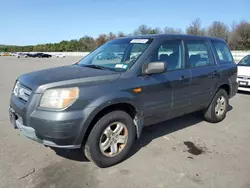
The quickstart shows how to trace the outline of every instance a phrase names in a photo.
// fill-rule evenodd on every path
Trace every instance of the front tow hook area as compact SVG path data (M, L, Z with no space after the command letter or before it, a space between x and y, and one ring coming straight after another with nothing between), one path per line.
M9 117L12 125L14 129L18 129L17 124L16 126L16 121L18 118L18 116L17 116L12 108L9 108Z

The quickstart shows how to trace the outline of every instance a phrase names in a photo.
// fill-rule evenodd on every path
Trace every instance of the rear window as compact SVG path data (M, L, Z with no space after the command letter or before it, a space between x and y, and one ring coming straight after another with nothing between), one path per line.
M230 51L228 47L225 43L216 41L212 41L213 44L215 48L217 56L220 62L223 63L234 62L233 58Z

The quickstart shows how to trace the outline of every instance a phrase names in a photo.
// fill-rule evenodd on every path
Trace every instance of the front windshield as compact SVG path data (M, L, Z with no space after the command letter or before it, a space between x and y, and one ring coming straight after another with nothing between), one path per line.
M250 66L250 55L249 55L245 57L238 63L238 65L245 66Z
M116 71L126 71L139 57L146 49L150 44L153 41L150 39L118 39L106 43L92 52L81 60L78 64L78 65L83 66L87 66L97 68L101 68L108 69Z

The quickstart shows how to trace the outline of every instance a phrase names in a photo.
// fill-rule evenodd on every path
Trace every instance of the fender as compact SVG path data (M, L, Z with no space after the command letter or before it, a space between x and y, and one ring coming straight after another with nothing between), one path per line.
M221 66L223 65L218 66L219 76L220 78L217 85L216 86L215 90L213 94L215 94L222 85L228 85L229 87L229 96L230 98L236 94L238 85L236 81L237 77L237 66L236 66L233 64L224 64L226 65Z
M134 119L134 121L137 131L137 137L139 138L141 134L143 126L143 111L140 106L135 100L135 96L131 93L122 91L123 92L118 92L103 96L100 97L91 102L83 111L85 119L82 123L80 127L79 134L78 138L76 142L81 144L89 127L92 121L100 111L101 111L107 107L116 104L122 103L126 103L132 105L136 110L136 115Z
M212 94L212 97L209 103L210 104L214 98L214 97L221 86L226 85L230 86L229 87L229 91L231 94L232 86L231 81L227 79L221 79L223 80L220 79L219 83L215 85L217 86L214 87L214 90Z

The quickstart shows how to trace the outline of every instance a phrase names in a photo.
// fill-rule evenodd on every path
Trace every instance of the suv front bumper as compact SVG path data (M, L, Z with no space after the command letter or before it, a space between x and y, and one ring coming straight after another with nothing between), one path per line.
M28 138L43 144L46 146L52 147L72 149L79 148L81 147L84 136L88 126L86 119L88 118L92 108L84 108L83 110L65 111L50 111L37 109L35 104L37 101L37 99L32 100L35 96L26 104L22 104L19 99L18 99L13 95L11 96L9 112L11 122L14 127L20 130L21 134Z
M72 135L71 137L71 131L57 131L55 136L55 131L51 129L46 128L45 131L48 134L44 134L44 132L41 132L37 131L32 127L24 125L20 116L21 115L16 114L12 107L9 110L11 124L20 131L22 135L32 140L40 143L46 146L60 148L73 149L80 148L82 144L75 144L73 140L77 140L77 135ZM64 146L64 143L68 143L66 144Z
M35 131L32 127L28 127L23 125L22 122L22 120L15 115L13 109L10 108L9 110L11 123L13 124L14 128L15 128L19 129L23 136L24 135L26 137L31 139L40 143L43 143L43 141L36 136Z

